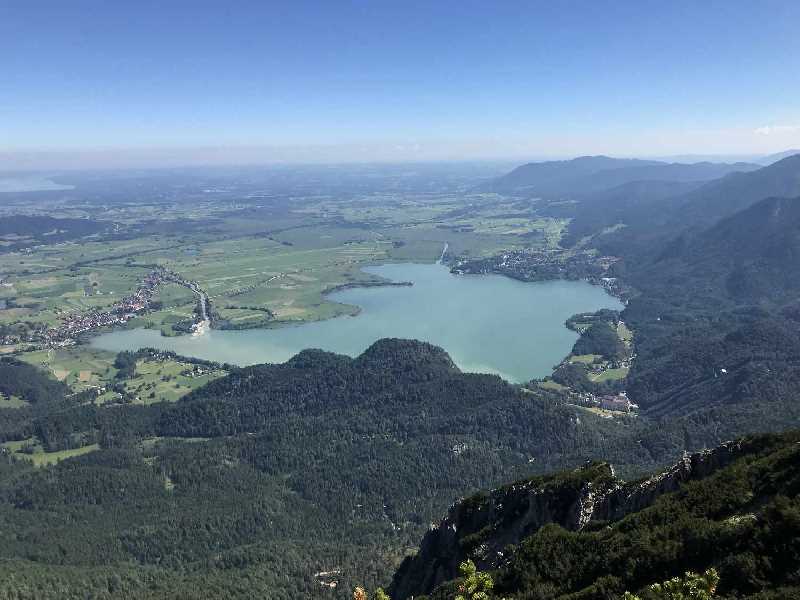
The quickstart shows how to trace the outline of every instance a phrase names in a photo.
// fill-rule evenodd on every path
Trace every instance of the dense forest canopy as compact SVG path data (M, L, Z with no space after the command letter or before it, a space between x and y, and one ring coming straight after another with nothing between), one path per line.
M427 536L418 557L401 567L390 590L398 600L428 592L430 599L452 599L459 580L432 587L444 571L456 578L453 565L469 559L494 576L494 598L589 599L621 598L625 590L639 592L643 598L656 598L648 587L687 572L713 569L719 575L718 598L784 599L800 595L800 578L797 567L800 556L800 434L794 432L782 435L748 438L685 462L657 478L626 484L616 482L607 465L594 463L577 470L517 483L466 499L452 508L447 520Z

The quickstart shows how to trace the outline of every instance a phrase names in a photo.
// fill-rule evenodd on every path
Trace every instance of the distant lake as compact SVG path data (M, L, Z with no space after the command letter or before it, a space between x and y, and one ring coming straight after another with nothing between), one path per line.
M139 329L113 332L93 338L92 346L114 352L150 347L174 351L178 354L240 365L284 362L304 348L316 348L356 356L376 340L384 337L415 338L443 347L463 371L497 373L509 381L519 382L550 374L553 366L569 353L577 335L565 327L564 321L573 314L606 308L621 309L622 304L599 287L584 282L564 281L525 283L498 275L454 276L441 264L393 264L364 268L369 272L393 281L411 281L414 285L346 289L329 295L330 300L362 307L359 315L281 328L238 331L211 331L201 336L162 337L157 330Z
M65 185L56 183L49 179L35 176L27 177L4 177L0 178L0 193L43 191L47 191L70 190L75 188L71 185Z

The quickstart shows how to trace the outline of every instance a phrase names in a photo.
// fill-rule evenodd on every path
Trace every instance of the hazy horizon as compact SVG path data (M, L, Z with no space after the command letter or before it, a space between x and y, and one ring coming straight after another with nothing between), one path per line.
M240 2L235 7L180 1L166 3L28 2L13 0L0 7L0 50L5 86L0 95L0 170L106 168L283 163L324 163L471 160L530 160L598 154L651 157L682 155L757 156L800 147L800 79L799 3L784 0L762 3L575 2L568 5L522 2L487 4L476 2L402 3Z
M569 160L586 156L607 156L620 159L633 158L678 163L717 162L721 163L758 162L773 155L790 152L795 148L782 148L775 151L734 154L715 153L705 154L688 153L664 155L652 153L620 154L605 152L588 153L495 155L464 155L460 156L393 153L389 151L382 155L371 148L355 153L340 153L337 146L322 149L270 148L237 148L123 149L90 151L84 150L48 152L0 152L0 177L15 174L69 171L138 170L213 168L239 168L368 165L456 164L460 163L491 164L514 166L531 162Z

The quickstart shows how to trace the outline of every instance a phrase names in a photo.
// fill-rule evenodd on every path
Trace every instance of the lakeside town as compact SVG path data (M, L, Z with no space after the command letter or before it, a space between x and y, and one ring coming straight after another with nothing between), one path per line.
M71 313L61 316L61 323L55 327L47 327L22 333L7 333L0 338L0 344L16 344L22 342L32 343L41 348L51 348L75 345L79 335L102 328L124 325L132 319L154 308L157 291L162 284L173 283L187 288L198 296L198 306L189 332L198 334L204 332L210 325L208 314L208 295L197 282L189 280L174 271L161 267L156 267L143 278L134 292L115 303L106 310L93 310L81 313Z
M628 291L617 278L609 275L612 266L620 260L617 256L597 256L589 252L555 254L551 252L529 249L507 251L490 257L476 259L460 259L451 266L451 272L458 275L473 274L500 274L526 282L553 280L557 279L584 280L594 285L600 285L612 295L624 299L628 296Z

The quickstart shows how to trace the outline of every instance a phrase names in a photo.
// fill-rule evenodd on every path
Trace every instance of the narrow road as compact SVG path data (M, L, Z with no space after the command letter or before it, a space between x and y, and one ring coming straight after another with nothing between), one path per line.
M210 322L207 311L207 303L208 301L207 294L195 284L191 288L199 297L200 312L201 319L199 323L195 324L193 335L201 335L206 333L210 328Z
M437 262L439 263L437 264L442 264L447 251L450 245L446 242L445 241L444 245L440 258Z

